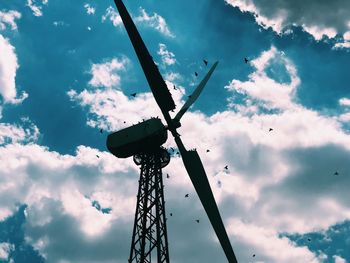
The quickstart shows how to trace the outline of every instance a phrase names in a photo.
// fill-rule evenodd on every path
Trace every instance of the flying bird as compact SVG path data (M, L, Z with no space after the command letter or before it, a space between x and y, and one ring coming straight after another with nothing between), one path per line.
M99 155L96 155L97 158L100 158Z
M252 257L255 257L255 254L253 254Z
M167 174L166 177L169 178L170 178L169 174Z
M245 63L247 64L249 61L247 58L244 58Z
M273 131L273 128L269 128L269 132Z
M124 123L125 125L126 121L124 121Z
M310 242L311 240L311 238L306 239Z
M189 197L189 194L187 194L186 193L185 198Z
M337 171L333 174L335 175L339 175L338 171Z
M194 73L197 78L198 74L198 73L196 72Z
M174 90L177 90L175 85L173 85Z
M171 216L174 214L170 213L170 217Z
M208 148L206 151L207 153L211 151L209 150Z
M138 93L133 93L129 95L133 97L135 98L137 94Z
M217 183L219 188L221 188L222 184L220 180L219 179Z
M208 61L204 59L203 61L206 67L208 65Z
M223 168L226 170L228 170L228 165L227 165Z
M199 223L200 220L198 219L194 221L198 222L196 223Z

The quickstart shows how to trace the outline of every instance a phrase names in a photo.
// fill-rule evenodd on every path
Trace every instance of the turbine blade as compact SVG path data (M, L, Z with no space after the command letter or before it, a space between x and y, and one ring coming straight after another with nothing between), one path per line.
M215 200L204 168L199 156L196 150L187 151L184 146L179 136L176 136L175 139L177 145L182 156L182 159L188 174L197 193L204 208L213 227L221 245L227 258L229 263L237 263L237 261L227 234Z
M121 0L114 0L118 10L128 34L133 46L141 65L149 85L157 103L163 112L167 112L171 110L175 109L175 104L165 82L162 77L150 54L139 33L132 19L125 6Z
M214 64L206 75L197 87L183 106L174 118L175 121L179 122L181 118L184 114L197 99L207 83L218 64L218 61L214 63Z

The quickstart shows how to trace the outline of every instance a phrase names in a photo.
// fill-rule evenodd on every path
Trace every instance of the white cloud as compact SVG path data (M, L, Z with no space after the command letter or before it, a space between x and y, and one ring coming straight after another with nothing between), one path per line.
M106 13L102 16L102 22L104 22L108 19L112 22L114 26L120 26L122 24L122 20L120 16L115 10L112 6L110 6L106 9Z
M344 106L350 106L350 99L348 98L342 98L340 99L339 100L339 105Z
M9 143L17 143L21 142L22 143L35 142L38 140L40 133L38 127L36 126L28 120L24 120L21 125L2 123L0 123L0 145L3 145ZM23 126L27 126L28 127L23 127Z
M174 37L174 35L170 30L164 18L158 14L157 13L153 13L153 15L148 14L145 9L141 8L140 9L140 15L134 18L134 22L149 27L153 28L163 34L169 37ZM119 14L115 10L112 6L111 6L106 9L106 13L102 16L102 22L106 21L108 19L112 22L114 26L121 26L122 24L122 20Z
M339 120L343 122L350 122L350 112L346 112L348 113L344 113L339 116Z
M21 13L18 13L20 12L13 10L7 11L9 12L0 11L0 30L4 30L6 29L6 25L9 25L11 28L11 30L15 30L17 29L17 25L15 21L16 19L20 19L21 17Z
M93 77L88 83L97 89L91 90L86 89L79 93L74 90L70 90L67 94L71 100L76 102L83 107L87 107L90 114L87 124L93 127L98 127L107 130L116 130L131 124L135 124L144 119L157 116L162 117L159 109L153 97L152 93L137 93L136 98L131 98L120 90L119 91L121 78L118 72L125 70L129 61L126 57L114 58L110 61L102 64L93 64L91 71ZM168 76L170 80L166 80L166 84L170 89L173 92L173 80L179 78L178 74L174 73ZM183 87L177 86L178 91L173 94L175 102L180 103L181 97L184 92ZM111 86L118 89L111 89ZM102 86L102 90L97 88Z
M305 232L324 228L350 217L348 190L349 178L345 176L333 177L335 167L344 175L350 171L350 167L347 161L350 157L350 136L343 131L337 119L319 114L296 103L295 92L300 83L295 66L278 49L272 48L251 62L255 69L247 81L259 91L250 92L241 80L239 91L233 86L232 93L243 92L247 99L278 109L267 113L259 109L253 112L248 105L206 116L198 111L185 113L179 132L187 148L197 147L230 235L233 246L240 262L249 262L253 253L260 262L280 263L299 262L323 262L305 247L298 247L287 239L278 235L283 232ZM119 159L106 152L84 146L78 147L75 155L63 155L34 144L23 145L9 144L0 148L0 208L15 211L15 203L28 203L25 231L27 240L45 256L48 262L109 262L113 260L125 260L129 251L129 243L125 242L125 238L130 238L137 188L138 167L130 159ZM172 176L165 181L167 211L172 211L174 216L168 219L170 244L175 262L224 262L224 256L214 237L214 233L201 206L179 157L173 157L169 165L163 170ZM120 90L90 85L94 86L79 93L73 90L68 93L69 97L83 107L89 108L88 125L112 131L117 130L160 113L151 93L142 93L131 99ZM285 69L290 81L285 82L273 79L266 72L273 63ZM102 214L91 205L91 199L112 208L111 214ZM181 93L175 92L173 97L177 105L184 103ZM276 95L266 95L262 89L266 86L269 94L276 91ZM180 197L190 192L188 203ZM200 218L202 224L192 224L195 218ZM279 92L282 84L286 86L287 92ZM173 140L169 139L165 146L174 146ZM222 172L225 165L229 166L229 172ZM262 85L265 80L273 86ZM268 132L269 127L275 128L272 132ZM72 243L76 249L71 253ZM284 97L284 103L277 102ZM174 83L166 82L170 87ZM183 240L185 234L188 238Z
M250 251L254 251L253 253L256 254L256 258L261 262L281 262L285 263L300 262L317 263L322 261L309 251L307 247L298 247L286 238L279 238L274 229L267 226L260 227L253 224L245 223L234 219L230 224L228 230L232 236L234 236L236 240L240 240L249 244L250 246ZM248 256L252 256L246 252L242 252ZM255 252L256 247L259 252Z
M165 44L161 43L159 45L159 49L157 53L161 58L164 65L168 65L167 66L175 64L176 62L175 54L167 50L167 48Z
M92 15L95 14L96 9L89 4L87 3L85 3L84 5L84 9L85 8L88 15Z
M339 256L335 255L333 256L334 262L335 263L346 263L346 260L343 258Z
M343 42L336 43L334 47L335 49L350 48L350 31L348 31L343 34ZM349 28L350 26L350 21L348 24Z
M43 5L47 5L48 4L48 0L27 0L26 6L27 5L32 11L34 16L41 16L43 15L42 11ZM39 2L41 3L38 3Z
M292 27L299 26L305 31L312 35L318 41L325 37L334 39L338 35L342 35L345 42L339 41L341 42L335 44L334 48L342 48L349 47L349 44L346 40L348 34L350 34L349 18L350 12L350 5L347 0L333 1L325 1L321 2L316 0L306 1L290 1L286 0L276 1L272 1L264 0L260 1L254 0L225 0L226 3L238 8L243 12L248 12L253 14L257 23L265 28L272 28L276 33L281 34L289 33L292 31Z
M326 228L349 217L350 213L346 195L347 190L342 180L333 180L334 169L342 162L342 174L350 171L350 167L341 161L350 157L350 136L341 129L341 124L336 117L324 116L297 103L296 92L301 83L295 66L284 53L273 47L250 62L255 70L245 82L236 80L231 81L228 90L234 94L238 92L244 95L248 103L229 111L219 112L211 116L205 116L199 112L188 112L184 117L179 132L188 148L198 147L215 195L222 210L226 215L225 219L231 232L234 247L239 247L238 254L241 261L248 260L252 256L247 252L252 246L264 262L302 262L303 258L310 262L322 262L322 257L318 258L305 247L300 248L278 234L285 232L302 233ZM83 91L79 94L71 90L71 98L83 106L89 108L88 124L95 127L101 127L111 130L118 130L144 118L159 115L157 107L150 93L142 94L131 100L120 91L108 90ZM193 191L191 184L186 176L180 158L174 158L164 172L172 173L171 186L167 187L167 197L172 208L182 214L178 200L179 190L186 192ZM279 71L274 73L271 69L282 70L286 78L278 79ZM178 105L183 103L178 92L173 94L178 94L175 100ZM197 199L192 205L202 211ZM170 139L165 146L174 146L174 142ZM225 165L229 166L230 172L222 172ZM205 149L211 149L210 153L206 153ZM122 120L129 120L125 125ZM256 239L249 238L254 234ZM266 109L274 110L267 113ZM271 126L273 131L269 132Z
M65 22L61 20L62 21L54 21L53 24L55 27L63 26L67 26L69 25Z
M0 244L0 259L3 260L7 260L9 259L9 255L12 250L14 250L14 246L8 243L3 243L5 242L1 243Z
M163 34L169 37L174 37L173 33L170 30L164 18L158 14L157 13L153 13L153 15L148 14L145 9L141 8L140 9L141 15L135 18L135 20L136 22L148 25L150 27L154 28Z
M125 160L117 159L110 154L87 147L78 147L75 155L61 155L55 152L50 152L47 148L33 144L22 145L18 144L9 144L0 148L0 207L15 211L18 203L27 204L25 230L26 240L30 243L44 255L48 262L59 262L66 259L70 262L102 262L101 257L118 259L120 255L115 255L115 249L105 249L115 245L123 247L126 234L119 235L125 230L118 228L133 218L135 203L135 191L137 191L137 178L132 160ZM103 204L107 203L111 210L109 214L105 214L92 207L91 198ZM69 248L73 246L82 248L81 253L69 253ZM59 251L57 244L66 252ZM60 253L52 253L53 248ZM90 255L90 249L95 255ZM87 260L83 259L87 253ZM78 254L78 260L74 259ZM60 224L63 228L58 227Z
M120 84L120 79L119 72L125 70L127 65L128 65L129 61L126 57L124 57L120 59L114 58L110 60L100 64L92 64L91 70L92 78L89 82L90 85L94 87L105 87L109 88L114 87L118 87Z
M2 96L5 103L10 103L17 104L21 102L29 96L24 91L20 98L16 98L17 94L15 80L16 72L19 67L17 57L15 52L15 48L11 45L7 39L0 35L0 50L2 51L2 55L0 57L0 95Z
M271 49L262 53L260 57L253 60L250 63L256 70L248 76L249 80L244 82L237 80L232 80L229 85L224 88L246 95L250 98L262 102L265 107L270 108L286 109L295 107L292 100L295 92L300 82L296 69L292 62L287 59L283 52L278 51L275 47L271 47ZM290 78L290 82L281 82L268 76L266 70L272 63L276 64L278 63L285 68L286 73Z

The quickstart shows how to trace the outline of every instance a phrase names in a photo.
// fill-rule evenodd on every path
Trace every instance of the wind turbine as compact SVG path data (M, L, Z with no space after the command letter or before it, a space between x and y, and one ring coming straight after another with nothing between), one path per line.
M156 256L157 262L170 262L168 246L163 187L162 170L170 161L170 155L162 146L167 140L167 130L171 133L174 138L180 152L184 165L210 221L226 256L229 263L238 263L228 237L210 186L204 167L196 150L187 151L176 129L181 126L180 120L185 113L196 100L217 66L218 62L214 64L187 101L172 120L169 111L175 110L175 104L165 82L147 49L122 0L114 0L135 51L154 97L166 121L167 127L156 117L108 135L107 142L107 149L118 158L125 158L133 156L134 162L141 167L136 209L130 254L129 263L137 262L138 263L151 262L152 256Z

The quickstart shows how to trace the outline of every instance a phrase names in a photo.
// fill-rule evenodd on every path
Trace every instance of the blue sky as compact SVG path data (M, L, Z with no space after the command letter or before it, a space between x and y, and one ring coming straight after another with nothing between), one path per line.
M287 263L292 262L350 262L348 233L349 229L350 207L348 198L350 145L350 76L348 72L350 64L350 5L348 1L269 1L245 0L163 1L150 0L140 1L124 1L169 87L178 110L209 68L201 60L207 59L210 65L219 60L219 65L198 101L184 117L179 131L187 147L197 149L202 159L239 262ZM125 262L128 257L137 190L138 168L131 159L118 159L108 153L105 144L107 134L153 116L161 116L144 77L113 1L12 0L0 2L0 262ZM172 176L165 180L166 210L175 214L168 222L171 262L226 262L223 253L179 158L174 157L164 171ZM176 145L170 137L164 146L171 147ZM184 202L183 196L189 192L191 197ZM194 223L197 218L201 218L201 224ZM137 91L136 99L129 96Z

